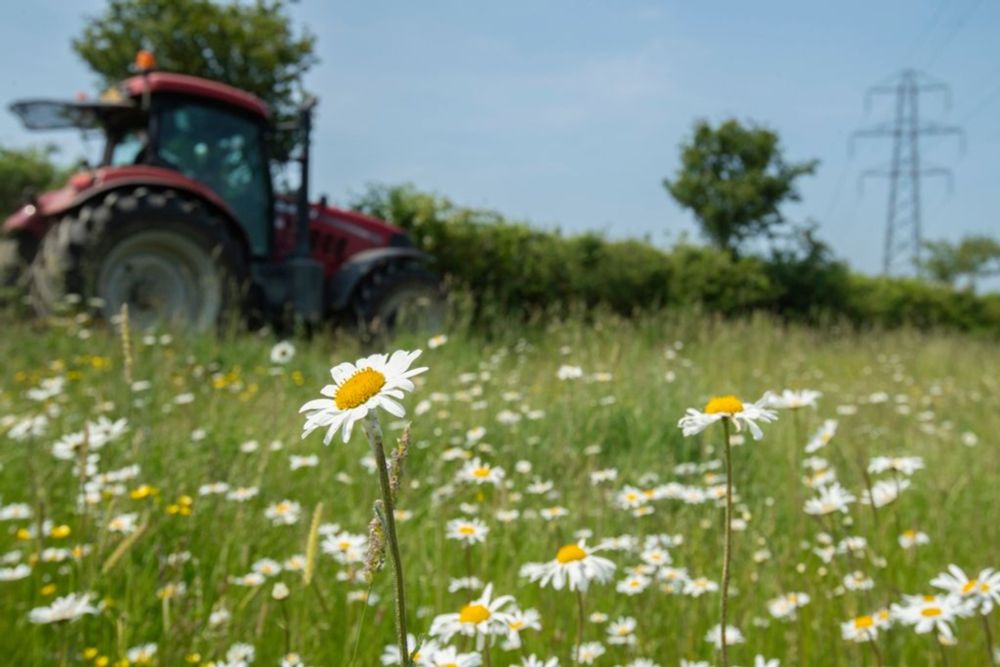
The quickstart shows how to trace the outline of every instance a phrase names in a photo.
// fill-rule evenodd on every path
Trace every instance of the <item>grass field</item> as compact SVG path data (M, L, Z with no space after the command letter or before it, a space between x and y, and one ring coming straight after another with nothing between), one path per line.
M423 340L397 340L398 348L425 350L416 364L428 367L404 402L413 431L397 511L411 632L426 636L436 615L458 612L483 591L455 588L472 576L499 595L513 595L519 610L537 609L541 627L498 638L484 658L497 667L525 664L528 655L572 666L582 600L584 644L601 643L596 665L718 664L718 652L705 636L719 621L724 492L722 428L685 438L676 424L690 406L701 410L712 395L731 394L755 402L766 390L813 389L823 392L816 408L781 411L759 442L747 437L733 451L736 517L729 619L746 640L730 648L732 664L749 667L758 655L789 665L988 665L987 628L997 633L996 612L983 616L970 599L938 598L946 623L924 633L898 613L883 621L876 612L904 602L904 594L944 594L929 582L954 562L972 577L1000 563L1000 456L1000 352L993 342L908 332L862 334L786 328L766 320L720 323L691 316L626 322L612 318L497 331L491 337L455 334L434 350ZM9 323L0 342L0 654L8 665L241 664L239 643L255 647L254 665L299 664L282 656L295 651L306 666L350 665L373 666L394 641L391 566L376 575L371 591L361 575L372 505L379 493L363 431L324 447L319 432L303 440L300 405L318 396L333 364L362 355L354 342L321 338L298 342L288 363L271 363L272 338L253 334L226 340L133 335L129 369L120 339L108 330L69 321L45 327ZM584 595L541 586L520 574L525 563L549 561L583 535L591 546L620 537L597 554L617 566L609 582L593 582ZM858 499L841 512L808 516L802 506L818 492L802 482L813 475L813 487L840 483ZM93 611L72 622L42 623L56 597L90 592ZM476 517L489 529L484 542L469 546L446 535L449 520ZM925 466L911 474L866 471L874 456L920 456ZM506 473L499 484L460 481L459 472L471 457ZM876 509L859 501L878 480L904 488L897 500ZM873 614L875 644L843 639L842 623ZM826 419L838 420L835 436L813 455L803 448ZM314 512L322 504L314 566L307 545ZM899 537L909 530L925 533L930 542L903 549ZM385 434L394 442L404 423L382 412ZM474 638L459 635L448 644L475 653ZM792 610L774 600L791 594L809 602ZM426 654L418 664L478 665L477 658L433 663ZM627 486L640 490L631 508L622 503ZM155 643L155 657L145 659L136 648ZM953 630L954 641L939 642L941 631Z

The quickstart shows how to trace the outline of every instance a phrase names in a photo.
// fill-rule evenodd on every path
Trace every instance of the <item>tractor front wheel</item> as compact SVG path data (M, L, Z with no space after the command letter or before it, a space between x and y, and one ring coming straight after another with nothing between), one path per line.
M116 192L58 222L46 235L31 267L31 295L36 308L45 315L56 310L72 293L93 303L107 320L128 304L130 321L139 329L162 325L174 325L197 331L209 330L239 310L243 271L242 250L225 229L222 222L210 214L201 203L170 192L141 188L125 193Z
M27 237L5 236L0 238L0 303L18 294L25 283L28 267L37 244L33 239Z

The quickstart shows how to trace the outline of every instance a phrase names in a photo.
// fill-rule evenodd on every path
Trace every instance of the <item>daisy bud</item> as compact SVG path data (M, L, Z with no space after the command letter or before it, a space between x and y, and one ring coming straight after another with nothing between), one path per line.
M289 596L290 592L288 586L281 582L277 582L272 589L272 595L273 599L280 601L285 600Z

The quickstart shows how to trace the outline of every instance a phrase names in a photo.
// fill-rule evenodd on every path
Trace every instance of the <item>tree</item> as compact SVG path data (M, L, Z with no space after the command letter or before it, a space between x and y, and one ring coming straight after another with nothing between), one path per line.
M56 149L51 146L22 149L13 149L0 147L0 218L6 217L20 205L25 203L25 196L33 192L38 193L63 185L70 172L54 163L51 158Z
M743 242L758 235L771 235L773 227L785 221L779 209L782 203L801 199L795 184L798 178L814 172L818 163L814 160L798 163L787 163L783 157L777 134L769 129L756 126L746 126L735 120L727 120L716 128L706 121L696 122L692 139L682 146L681 165L674 180L664 179L664 186L680 205L692 210L707 238L718 248L736 254Z
M934 280L952 286L961 278L966 278L970 289L974 290L978 279L1000 274L1000 242L990 236L969 236L954 244L947 241L929 241L924 243L929 255L922 261L922 268Z
M294 111L302 77L318 60L314 54L315 37L306 31L296 35L287 12L288 4L285 0L262 0L220 3L209 0L110 0L104 13L87 19L81 35L72 42L73 49L100 78L103 86L110 86L131 75L136 53L142 48L154 52L159 69L221 81L255 94L270 105L278 117L286 118Z

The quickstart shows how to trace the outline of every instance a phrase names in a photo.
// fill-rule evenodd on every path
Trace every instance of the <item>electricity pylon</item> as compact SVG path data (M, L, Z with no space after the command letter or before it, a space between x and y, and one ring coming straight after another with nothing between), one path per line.
M921 123L919 115L921 93L940 92L944 94L946 108L950 103L950 92L945 84L912 69L908 69L869 89L866 95L866 110L870 109L873 98L878 95L895 95L895 111L893 120L880 123L872 127L856 131L852 136L851 147L857 138L892 137L892 156L888 167L865 170L860 176L860 185L871 176L888 177L889 190L884 243L883 272L890 275L896 266L908 258L915 270L919 271L922 244L921 179L927 176L945 176L951 189L953 185L951 170L942 167L921 165L919 140L923 136L958 136L965 141L961 128L933 123Z

